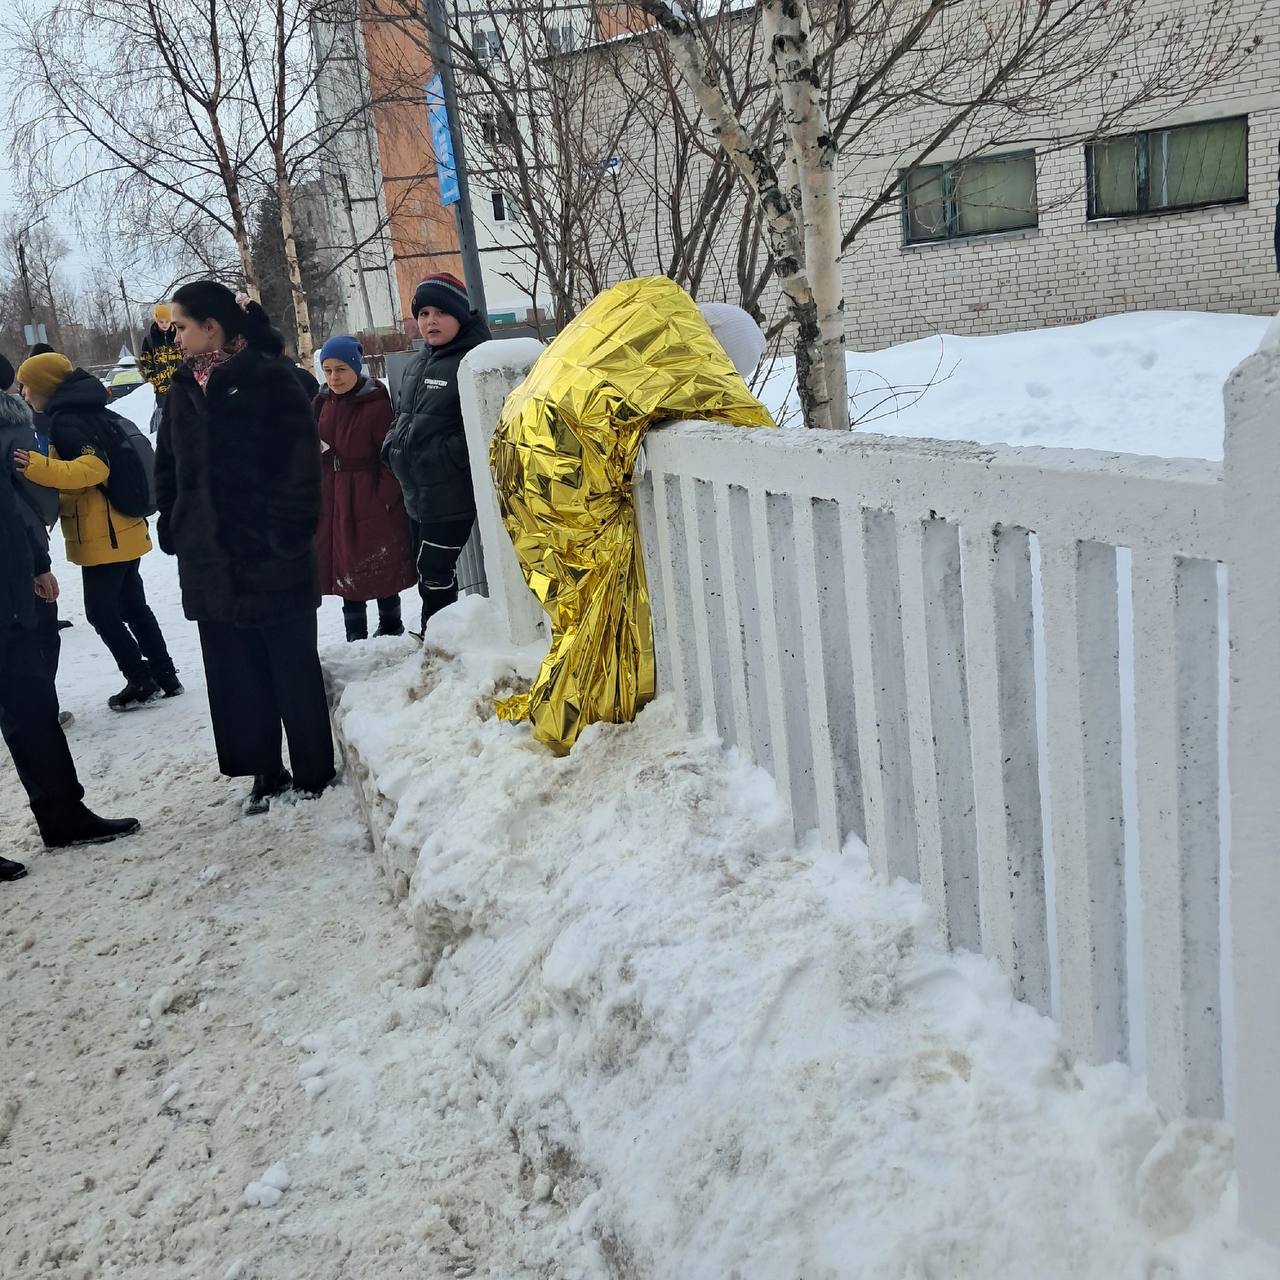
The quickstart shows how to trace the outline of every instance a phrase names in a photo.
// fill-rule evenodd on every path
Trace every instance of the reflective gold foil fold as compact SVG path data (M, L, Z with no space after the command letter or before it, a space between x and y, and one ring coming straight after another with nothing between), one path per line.
M657 420L695 418L748 426L773 426L766 408L752 396L689 295L665 276L628 280L602 293L558 335L507 400L491 445L490 460L502 514L526 579L552 621L552 645L529 692L497 702L498 716L509 721L531 720L534 736L560 754L567 753L587 724L630 721L654 693L654 658L650 602L637 534L631 485L633 470L646 428Z

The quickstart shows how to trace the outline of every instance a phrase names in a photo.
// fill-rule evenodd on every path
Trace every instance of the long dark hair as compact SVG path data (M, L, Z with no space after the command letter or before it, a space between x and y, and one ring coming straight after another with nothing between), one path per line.
M284 349L283 340L260 305L250 300L243 309L239 304L234 293L224 285L211 280L203 280L181 286L170 300L197 322L215 320L229 339L242 336L250 346L270 356L280 356Z

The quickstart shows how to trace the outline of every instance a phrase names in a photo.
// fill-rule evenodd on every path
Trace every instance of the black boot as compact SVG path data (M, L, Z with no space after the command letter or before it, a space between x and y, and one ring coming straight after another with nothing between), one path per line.
M100 817L89 810L80 802L73 802L57 813L46 812L36 818L44 845L50 848L64 848L78 845L107 843L138 832L141 824L136 818L110 819Z
M0 857L0 881L10 881L19 879L27 875L27 869L23 864Z
M151 672L150 667L143 667L126 685L118 694L111 696L108 700L108 705L113 711L126 712L150 705L160 699L162 695L161 687Z
M174 668L163 670L153 667L152 672L154 679L161 689L164 699L172 698L182 695L185 691Z
M353 601L343 600L343 616L347 642L351 642L368 639L368 628L366 603L362 601Z
M401 611L401 604L399 595L378 600L378 608L379 622L374 636L399 636L404 634L404 628Z
M250 794L243 804L243 811L246 816L262 814L269 810L271 798L281 795L292 786L292 778L288 770L282 767L277 772L255 775L254 784Z

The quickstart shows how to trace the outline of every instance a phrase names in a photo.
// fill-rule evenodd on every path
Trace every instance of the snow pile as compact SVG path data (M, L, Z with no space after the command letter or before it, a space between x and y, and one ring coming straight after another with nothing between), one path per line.
M1173 457L1222 458L1223 383L1234 367L1257 348L1269 324L1266 317L1188 312L1138 312L1101 318L1084 324L979 337L940 335L875 352L847 354L852 411L861 429L885 434L1012 444L1033 444ZM778 360L759 394L786 425L800 425L792 359Z
M859 847L835 856L793 847L772 780L679 725L669 702L655 703L632 727L593 726L567 759L556 759L492 714L492 698L532 676L538 654L499 643L489 602L471 598L433 620L426 652L363 668L355 656L333 654L341 725L393 813L385 840L417 864L408 903L431 983L422 991L449 1031L439 1057L473 1063L463 1079L423 1062L423 1093L444 1111L477 1112L518 1140L529 1200L565 1206L560 1242L615 1275L750 1280L845 1278L1153 1277L1258 1280L1280 1274L1280 1257L1235 1232L1229 1133L1221 1125L1163 1123L1124 1067L1086 1068L1064 1054L1052 1023L1012 999L1006 980L982 957L947 954L914 886L875 884Z

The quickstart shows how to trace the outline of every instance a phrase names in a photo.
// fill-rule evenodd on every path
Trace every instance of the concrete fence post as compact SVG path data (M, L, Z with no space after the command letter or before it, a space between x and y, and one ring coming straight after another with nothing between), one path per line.
M522 381L544 348L533 338L487 341L466 356L459 371L459 389L476 500L490 598L498 604L506 619L512 643L532 644L548 635L546 614L528 587L500 515L489 464L489 449L506 397Z
M1235 1077L1234 1108L1242 1224L1280 1244L1280 997L1276 992L1280 965L1280 519L1280 317L1271 325L1259 351L1245 360L1227 381L1224 473L1229 552L1228 569L1230 652L1229 764L1231 791L1230 881L1232 968L1235 996Z

